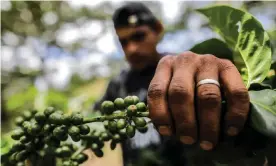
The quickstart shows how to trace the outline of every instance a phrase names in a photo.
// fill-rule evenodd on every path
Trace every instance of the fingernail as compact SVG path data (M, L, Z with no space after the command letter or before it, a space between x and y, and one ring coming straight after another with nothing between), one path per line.
M200 143L200 147L204 150L209 150L213 149L213 144L211 142L207 141L203 141Z
M193 144L195 141L192 137L188 136L181 136L180 139L184 144Z
M227 131L227 134L231 136L234 136L238 134L238 129L235 127L229 127Z
M158 129L158 130L162 136L163 135L169 136L173 133L171 133L171 129L167 126L160 126Z

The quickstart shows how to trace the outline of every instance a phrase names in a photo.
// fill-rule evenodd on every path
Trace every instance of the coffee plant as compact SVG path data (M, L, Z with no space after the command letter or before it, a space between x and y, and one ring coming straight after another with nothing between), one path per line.
M104 154L102 150L105 141L111 141L111 148L114 149L118 143L134 136L136 131L143 133L148 131L147 123L144 117L148 117L148 110L146 105L144 102L140 102L138 96L128 96L124 98L118 98L113 101L104 101L101 106L104 115L91 118L84 118L80 112L69 114L64 113L64 112L53 107L46 108L42 113L35 110L28 111L24 111L21 116L17 117L15 120L17 127L11 134L12 139L16 141L8 153L7 152L8 159L5 163L20 165L24 165L24 161L29 159L33 156L41 154L42 150L46 154L50 151L54 151L55 156L62 159L63 166L77 166L87 160L88 156L82 150L90 148L97 157L102 157ZM103 122L106 131L101 131L91 130L88 123ZM69 136L73 142L78 142L80 141L83 146L80 148L67 141Z

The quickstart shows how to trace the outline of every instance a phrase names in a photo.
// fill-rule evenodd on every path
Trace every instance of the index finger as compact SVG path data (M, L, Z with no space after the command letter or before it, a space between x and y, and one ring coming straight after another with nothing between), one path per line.
M239 72L233 63L227 60L220 60L219 70L220 72L220 77L222 85L223 90L226 98L227 106L227 110L225 119L226 127L227 134L231 136L237 135L239 132L243 127L247 119L249 111L250 105L250 101L248 92Z
M149 115L153 123L157 126L160 133L160 134L164 135L168 135L168 136L172 134L172 123L171 116L168 109L167 96L167 91L172 75L172 66L173 56L167 56L163 58L162 58L159 63L156 70L155 74L149 86L147 100L148 105L149 109L150 110Z

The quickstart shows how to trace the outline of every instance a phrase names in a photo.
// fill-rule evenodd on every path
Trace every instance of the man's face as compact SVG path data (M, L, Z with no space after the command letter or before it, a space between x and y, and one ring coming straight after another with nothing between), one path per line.
M159 34L154 31L154 30L147 26L141 26L137 27L127 27L115 29L118 36L126 57L126 59L130 65L133 69L138 69L138 70L142 69L151 63L156 59L156 46L158 42L159 38Z

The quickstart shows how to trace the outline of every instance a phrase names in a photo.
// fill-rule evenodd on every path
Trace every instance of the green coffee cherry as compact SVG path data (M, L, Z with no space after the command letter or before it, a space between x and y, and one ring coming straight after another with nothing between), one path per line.
M100 148L99 147L97 143L92 143L91 148L92 150L96 150Z
M17 152L16 159L18 161L23 161L27 159L29 154L26 150L24 150L20 151L18 154Z
M124 111L119 110L115 110L112 114L119 114L123 112L125 111L123 110Z
M134 104L136 104L140 101L138 97L136 96L132 96L133 100L134 100Z
M53 107L49 107L44 110L44 115L47 117L51 115L51 114L55 112L55 108Z
M122 136L126 136L126 128L121 129L119 130L119 134Z
M13 153L9 158L9 162L13 164L14 164L18 161L16 161L16 157L17 153Z
M135 104L135 102L133 96L128 96L124 98L125 107L126 106L127 106Z
M105 114L112 114L115 109L114 103L111 101L104 101L101 106L101 108Z
M32 113L29 111L24 111L23 114L24 119L26 120L30 120L32 117Z
M35 109L33 109L30 111L32 115L35 115L38 111Z
M27 130L28 134L35 136L39 134L40 134L40 133L42 129L42 128L38 123L34 123L30 125Z
M141 102L140 102L136 104L137 110L139 112L146 112L147 109L145 103Z
M24 121L22 125L24 130L27 131L28 129L31 125L32 124L28 121Z
M15 165L18 166L25 166L24 162L19 162Z
M25 150L30 151L28 152L36 151L37 150L34 142L29 142L25 144Z
M99 157L103 157L103 155L104 155L102 150L98 149L93 151L96 156Z
M63 120L63 119L61 114L54 112L56 113L52 113L49 117L49 122L53 124L62 124Z
M44 122L46 119L46 117L43 112L37 112L34 117L37 122Z
M107 141L110 140L110 137L108 133L104 132L102 132L100 136L103 141Z
M48 144L49 146L58 147L60 146L60 141L56 138L51 135L48 136L44 138L44 139L47 145Z
M15 119L15 123L17 126L21 126L24 121L24 118L21 116L20 116Z
M117 142L113 140L112 140L110 144L111 151L112 150L114 150L116 148Z
M85 125L81 125L79 126L80 132L81 135L85 135L89 134L90 130L90 127L89 126L84 124Z
M109 122L110 121L106 120L103 122L105 129L108 129Z
M54 112L62 115L65 113L61 110L57 110Z
M72 166L72 165L71 161L63 161L62 166Z
M56 127L53 131L53 135L60 140L64 140L65 139L66 140L68 135L67 134L67 128L64 126L60 126Z
M71 139L75 142L81 141L79 140L81 139L80 135L73 135L75 136L71 136Z
M70 124L72 116L69 114L64 114L62 117L63 120L63 124L68 125Z
M73 115L72 114L71 121L74 125L79 125L83 123L83 115L79 114L81 113L77 113Z
M63 146L61 149L62 156L65 157L70 157L71 153L72 153L71 149L67 146Z
M53 127L52 128L50 124L44 124L43 128L43 132L46 133L50 132L51 131Z
M119 142L121 140L121 136L120 135L116 133L117 134L112 135L114 136L112 137L114 141Z
M20 138L20 142L24 144L25 143L27 143L31 141L32 140L31 136L24 135Z
M15 142L12 146L12 150L15 151L19 151L24 149L25 147L25 145L19 142Z
M97 143L99 147L99 149L102 149L104 146L104 142L102 141L98 141Z
M99 132L94 132L92 136L94 137L92 139L94 140L98 140L100 138L100 134L102 133Z
M108 129L112 132L116 131L117 129L117 124L114 120L110 120L108 125Z
M11 138L15 140L19 140L21 136L23 136L25 133L22 129L18 128L20 129L13 130L12 135L11 133Z
M62 141L61 146L67 146L71 148L73 147L73 144L69 142L63 142Z
M115 107L118 109L124 109L125 108L124 99L122 98L116 98L114 101Z
M68 134L71 136L75 136L80 134L80 129L76 126L71 126L68 131Z
M141 133L146 133L148 131L148 127L146 126L142 127L137 127L137 130Z
M136 115L137 111L137 107L135 105L131 105L127 107L127 114L128 116L132 116Z
M135 123L136 127L142 127L146 126L147 123L146 122L144 118L140 117L137 117L133 119L134 123Z
M60 141L66 141L68 138L68 134L66 134L61 136L58 138Z
M84 162L88 159L88 156L86 155L87 154L81 153L77 155L74 160L78 162L80 164Z
M130 138L134 137L135 133L135 126L129 125L126 127L126 133L129 138Z
M71 162L72 165L70 166L79 166L79 163L76 161Z
M117 122L117 129L122 129L126 127L127 123L125 119L119 119Z
M55 154L59 157L62 157L62 148L60 147L55 150Z

